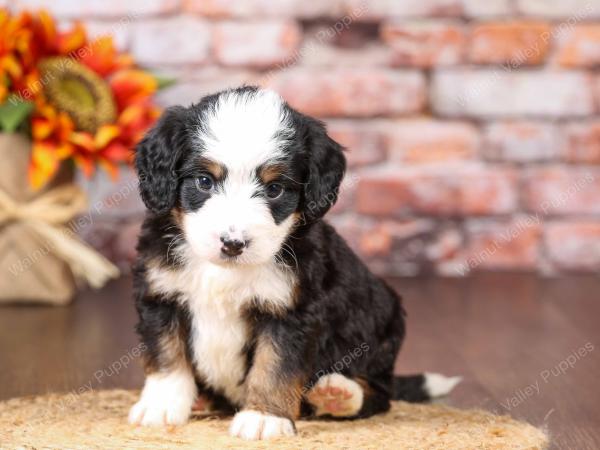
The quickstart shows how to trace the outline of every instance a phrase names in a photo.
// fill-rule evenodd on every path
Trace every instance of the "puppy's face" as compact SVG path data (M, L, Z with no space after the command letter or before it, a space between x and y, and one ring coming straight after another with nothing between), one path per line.
M335 199L345 166L341 148L327 136L321 124L292 110L275 93L254 88L241 88L207 97L191 108L175 108L167 111L161 120L137 148L136 165L140 174L140 189L146 205L155 213L163 214L175 211L185 239L194 253L204 260L223 265L255 265L274 260L294 227L313 222L325 213Z
M298 172L293 170L290 149L294 135L291 120L280 99L275 93L262 91L244 95L230 93L220 95L212 108L203 113L204 130L198 130L199 148L186 159L183 168L183 178L180 190L180 203L183 210L183 231L193 250L200 256L214 263L260 264L271 260L278 251L294 225L300 197L301 180Z

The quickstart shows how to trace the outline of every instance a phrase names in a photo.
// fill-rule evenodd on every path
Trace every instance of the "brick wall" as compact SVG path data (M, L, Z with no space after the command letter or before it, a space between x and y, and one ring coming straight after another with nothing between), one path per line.
M294 107L325 119L333 136L348 148L350 168L338 206L329 218L376 271L385 274L415 274L428 271L457 277L478 270L526 270L549 274L600 269L600 71L600 0L186 0L89 0L15 0L8 2L13 9L47 7L65 21L82 18L96 35L113 31L121 48L130 51L141 64L177 77L180 83L160 94L161 104L188 103L214 90L245 83L258 83L277 89ZM114 259L123 262L131 258L142 209L135 193L135 180L128 174L115 186L100 178L88 184L92 198L93 221L81 232Z

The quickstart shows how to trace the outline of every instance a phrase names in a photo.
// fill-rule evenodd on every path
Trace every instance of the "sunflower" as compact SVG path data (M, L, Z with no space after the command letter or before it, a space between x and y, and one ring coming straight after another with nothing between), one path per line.
M79 130L94 132L102 125L113 122L116 117L116 109L110 86L95 72L70 58L64 57L56 57L42 60L39 65L41 73L46 82L44 88L45 94L48 99L56 108L69 114Z
M47 12L11 14L0 8L0 102L30 102L34 109L29 120L32 139L32 154L28 177L33 187L40 188L50 180L64 161L71 160L87 175L91 176L99 166L116 178L119 164L131 162L132 149L158 117L160 111L150 100L161 84L152 74L136 68L131 56L118 52L111 36L104 36L89 42L84 26L76 22L69 30L59 31L53 18Z

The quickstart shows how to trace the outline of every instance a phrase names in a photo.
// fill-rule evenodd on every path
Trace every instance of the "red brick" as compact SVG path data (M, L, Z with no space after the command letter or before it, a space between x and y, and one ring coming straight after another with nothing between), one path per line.
M461 25L453 23L435 22L419 22L399 23L387 23L382 26L381 34L383 39L392 49L392 64L398 66L432 67L442 65L455 65L462 62L465 43L465 35Z
M205 62L209 57L211 37L210 24L201 20L183 16L179 17L142 22L135 25L132 46L132 52L138 63L145 65L166 65L197 64Z
M538 267L541 230L540 220L538 217L521 215L513 218L508 221L471 220L466 223L466 245L454 262L454 270L461 276L468 275L471 271L492 270L534 270Z
M184 0L184 6L187 11L203 15L214 18L241 18L288 17L299 17L304 18L327 17L339 17L341 10L341 0L330 0L325 2L298 0L280 0L276 1L268 0L246 0L242 1L220 0Z
M562 221L547 224L545 228L544 241L547 256L554 268L559 270L580 271L584 271L597 273L600 269L600 221Z
M126 51L129 49L131 38L131 32L133 25L134 17L129 20L126 19L118 22L98 21L85 20L84 25L86 28L87 37L90 39L96 39L105 36L112 36L114 42L117 48L121 51ZM81 21L78 19L74 20L70 20L61 21L60 25L72 26L75 21Z
M567 19L574 22L600 17L600 2L597 0L516 0L516 4L517 12L527 15L557 19Z
M478 64L509 64L511 68L517 68L526 65L535 65L543 63L548 53L550 41L550 25L543 22L513 21L511 22L493 22L476 25L471 32L469 43L468 58L470 62Z
M535 213L556 215L561 214L600 214L600 170L590 168L568 168L557 166L531 169L526 172L523 187L523 201L526 209Z
M494 123L485 127L484 154L489 160L524 163L557 159L565 145L561 130L555 125L551 123L526 121L522 122L511 121Z
M410 71L402 72L380 69L342 69L326 71L307 69L293 69L274 74L268 85L282 94L290 104L307 114L319 116L331 117L344 116L363 117L417 112L424 107L426 98L424 77L421 73Z
M417 219L376 221L351 215L346 215L329 219L339 232L375 273L384 276L399 276L413 275L430 270L431 264L427 256L427 249L437 238L437 232L435 223L428 219Z
M567 144L564 148L563 155L564 159L568 162L575 163L581 163L600 164L600 121L595 120L591 121L571 123L566 125L564 131L567 140Z
M345 0L345 11L350 13L353 12L362 11L359 18L366 20L394 18L419 17L461 17L463 10L460 0L405 0L401 1L389 0Z
M558 36L558 46L556 58L557 63L565 67L594 67L600 64L600 24L586 24L570 28Z
M530 71L512 72L499 69L493 70L479 70L461 69L457 70L441 69L433 76L431 99L433 109L438 114L450 116L523 118L524 116L556 118L591 115L595 112L593 77L588 73L567 71L553 72Z
M192 67L191 69L165 72L168 75L176 79L177 83L170 87L159 91L156 97L161 106L182 105L187 105L197 101L204 96L210 94L229 88L234 88L244 84L252 84L256 75L246 70L241 70L225 69L217 67L210 67L198 69Z
M501 214L513 212L517 206L518 201L517 194L517 178L514 172L510 169L490 167L469 167L458 170L454 174L451 170L449 176L457 177L458 212L463 215L478 215Z
M464 122L450 122L425 119L411 119L391 122L385 129L385 143L390 159L394 161L410 163L424 163L471 159L477 155L479 144L479 136L477 128L471 124Z
M507 16L513 13L513 9L511 0L462 0L464 15L471 18Z
M382 224L367 232L361 235L360 244L360 254L366 256L383 256L388 257L392 250L393 241L389 230Z
M365 175L359 183L357 193L357 202L356 206L359 213L384 217L391 216L399 217L416 212L418 213L448 215L453 214L456 209L456 192L440 174L423 174L421 170L413 169L400 171L400 167L395 170L388 170Z
M416 213L443 216L480 215L511 213L516 207L516 176L512 170L501 168L492 168L470 163L470 165L436 166L389 167L384 170L372 171L364 174L358 184L356 207L358 212L370 215L400 217L406 214Z
M430 244L425 251L427 258L435 268L436 273L445 276L456 276L459 274L457 268L457 259L464 244L464 239L463 234L453 226L444 228L439 231L435 239Z
M435 224L425 219L407 219L409 220L397 221L387 220L382 222L374 223L362 232L358 249L359 253L376 273L387 276L412 276L430 270L431 263L427 260L427 249L433 240L437 237Z
M332 138L345 147L347 151L346 156L350 167L364 166L374 164L382 161L386 158L381 127L378 123L370 122L343 120L333 120L327 122L327 126L329 134Z
M217 24L214 29L214 54L217 62L226 66L242 66L265 67L273 66L292 57L300 42L301 34L298 25L293 21L263 21L247 23L227 22Z
M331 212L334 214L338 214L350 211L354 209L357 186L361 176L350 168L346 173L338 192L338 198L336 204L332 207Z
M34 10L44 9L61 18L112 18L126 20L129 18L138 18L148 16L167 14L175 12L179 6L179 0L156 0L152 1L144 0L103 0L88 1L76 0L11 0L11 6L16 10L21 10L25 9Z
M593 78L594 86L594 90L595 98L596 108L600 113L600 76L598 73L594 73L594 80Z
M390 65L392 56L389 47L378 40L374 41L371 36L358 36L353 39L360 42L347 46L341 45L338 39L329 37L333 26L321 22L304 28L304 40L294 60L289 63L299 62L304 66L316 66L321 67L325 66L348 67L364 66L369 67ZM344 31L342 35L346 36L353 27L348 30Z
M374 223L360 234L359 249L361 254L367 257L378 256L389 256L394 250L394 244L398 242L403 242L425 234L430 234L434 228L433 224L429 220L422 219L418 220L396 221L389 220ZM413 259L419 256L424 256L423 248L418 251L412 251L410 257L404 259Z
M360 253L359 246L359 240L366 227L365 222L369 219L351 214L336 214L332 215L330 214L327 218L328 223L335 227L336 230L341 236L356 253Z

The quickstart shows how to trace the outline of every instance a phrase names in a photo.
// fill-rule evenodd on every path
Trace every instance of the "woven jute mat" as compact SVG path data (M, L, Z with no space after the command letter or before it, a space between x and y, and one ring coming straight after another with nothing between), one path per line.
M137 399L138 393L133 391L112 390L87 392L80 395L51 395L13 399L0 403L0 449L11 449L219 449L370 449L444 450L461 449L544 449L547 445L547 437L542 431L528 424L510 418L476 410L460 410L438 405L424 405L395 402L389 413L359 421L297 421L298 436L268 441L248 442L229 437L227 431L231 418L205 417L194 417L187 425L170 429L129 426L126 419L129 408Z

